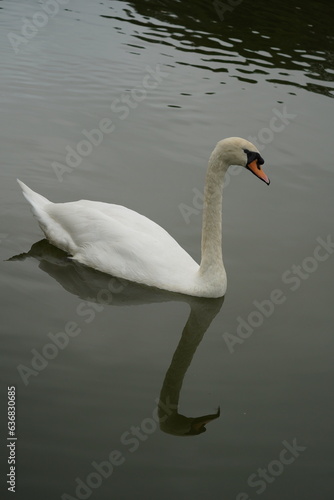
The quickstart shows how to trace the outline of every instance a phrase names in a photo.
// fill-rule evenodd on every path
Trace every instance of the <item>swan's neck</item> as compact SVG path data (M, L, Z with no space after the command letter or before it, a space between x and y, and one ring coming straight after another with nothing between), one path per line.
M222 194L224 177L229 165L214 151L211 156L209 162L206 178L204 197L202 232L201 255L200 274L216 275L214 274L225 272L222 257Z

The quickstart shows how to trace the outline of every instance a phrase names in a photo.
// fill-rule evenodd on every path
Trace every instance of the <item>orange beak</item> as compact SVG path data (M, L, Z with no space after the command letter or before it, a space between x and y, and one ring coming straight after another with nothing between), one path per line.
M261 168L261 166L259 165L257 160L255 160L253 161L247 165L247 168L260 179L262 180L268 185L270 184L270 180Z

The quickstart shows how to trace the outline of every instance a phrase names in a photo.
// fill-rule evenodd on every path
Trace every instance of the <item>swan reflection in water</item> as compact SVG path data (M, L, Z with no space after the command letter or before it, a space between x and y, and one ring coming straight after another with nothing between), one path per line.
M157 302L180 301L188 303L190 307L190 313L162 385L158 407L160 429L164 432L179 436L185 436L196 435L206 431L206 425L220 416L220 410L214 413L196 417L189 417L179 414L178 408L181 389L185 375L192 361L194 355L205 333L222 306L224 298L206 299L165 291L119 279L92 269L70 259L66 253L50 244L44 239L32 245L30 251L13 257L8 260L23 260L29 257L37 259L39 263L39 268L55 279L64 289L88 302L118 305L137 305Z

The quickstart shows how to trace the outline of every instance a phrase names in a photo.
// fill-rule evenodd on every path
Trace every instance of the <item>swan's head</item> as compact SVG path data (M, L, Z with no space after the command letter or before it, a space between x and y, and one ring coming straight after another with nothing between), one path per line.
M262 169L264 161L258 149L250 142L244 139L237 137L231 137L226 139L219 141L214 151L223 160L225 165L239 165L244 167L251 171L255 175L262 180L268 185L271 183L269 179Z

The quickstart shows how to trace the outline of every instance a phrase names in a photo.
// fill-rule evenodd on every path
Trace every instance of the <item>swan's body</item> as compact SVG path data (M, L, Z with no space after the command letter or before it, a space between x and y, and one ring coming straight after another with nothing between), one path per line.
M67 252L77 261L90 267L114 276L175 292L202 297L219 297L224 295L226 290L226 275L222 259L221 236L222 196L223 179L229 165L236 164L246 166L267 183L270 183L260 167L263 161L257 149L249 142L239 138L230 138L219 142L211 155L206 180L202 237L202 256L201 265L197 264L169 233L148 218L122 206L84 200L65 203L53 203L33 191L20 181L18 181L30 206L48 240L57 247Z

